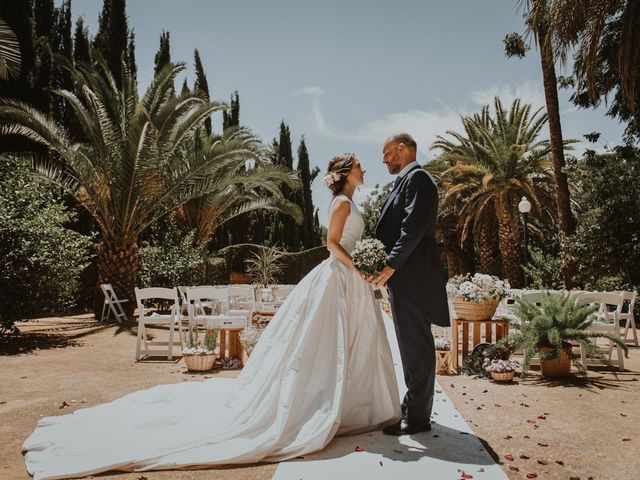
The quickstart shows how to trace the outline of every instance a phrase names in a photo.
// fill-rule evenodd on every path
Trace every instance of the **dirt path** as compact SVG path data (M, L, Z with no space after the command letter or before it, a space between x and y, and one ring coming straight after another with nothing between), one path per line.
M640 467L640 349L632 348L627 364L628 372L590 371L588 381L576 378L563 382L546 382L534 371L525 379L510 385L500 385L463 376L438 377L444 389L478 436L484 439L504 463L503 467L511 479L524 479L528 473L536 473L539 479L601 479L636 478ZM89 317L45 318L19 326L29 334L20 342L2 340L0 347L0 479L28 479L21 452L22 443L42 416L56 415L110 401L128 393L159 384L201 380L215 376L234 377L239 372L218 370L208 375L190 375L179 358L173 361L134 362L135 330L99 325ZM99 476L106 479L149 480L190 479L262 480L271 478L277 465L258 465L200 471L131 473ZM475 473L475 479L482 479L482 473Z

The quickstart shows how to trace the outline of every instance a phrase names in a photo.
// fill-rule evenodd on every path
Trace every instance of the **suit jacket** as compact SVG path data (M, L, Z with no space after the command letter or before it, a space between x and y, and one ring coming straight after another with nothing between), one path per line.
M396 270L387 283L395 302L400 302L420 316L425 317L430 323L441 326L450 326L449 312L446 291L446 277L435 237L438 203L438 194L435 182L429 173L417 165L403 177L384 203L376 229L376 236L385 246L388 254L387 264Z

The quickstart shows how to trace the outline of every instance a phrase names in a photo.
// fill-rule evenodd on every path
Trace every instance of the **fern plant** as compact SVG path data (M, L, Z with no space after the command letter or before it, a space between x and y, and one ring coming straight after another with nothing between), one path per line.
M527 369L533 356L539 353L541 360L551 360L559 357L562 349L570 346L570 341L577 341L584 345L588 356L603 359L602 355L598 351L591 338L607 338L623 349L628 357L628 348L618 336L600 332L586 332L587 328L593 323L597 306L585 304L576 304L573 298L568 293L561 295L552 295L547 293L543 297L540 306L525 300L516 299L515 313L522 320L521 324L516 323L512 325L517 331L501 341L512 349L523 349L525 353L523 364L523 370ZM585 373L584 367L578 360L579 356L570 354L572 361L581 373ZM553 347L551 352L538 352L542 346Z

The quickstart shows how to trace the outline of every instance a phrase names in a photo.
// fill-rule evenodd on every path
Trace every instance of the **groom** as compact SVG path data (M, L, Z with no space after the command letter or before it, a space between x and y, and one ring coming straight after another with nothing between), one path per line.
M438 202L437 188L431 175L422 168L416 160L417 144L408 133L401 133L386 139L383 148L383 162L391 174L397 174L393 189L383 206L376 229L376 237L384 243L388 254L386 267L373 281L374 286L388 286L393 317L406 383L408 390L401 405L403 414L400 422L383 428L383 433L391 435L411 434L431 430L430 420L433 402L435 377L435 348L431 328L432 324L445 327L450 325L448 305L445 287L446 280L435 237Z

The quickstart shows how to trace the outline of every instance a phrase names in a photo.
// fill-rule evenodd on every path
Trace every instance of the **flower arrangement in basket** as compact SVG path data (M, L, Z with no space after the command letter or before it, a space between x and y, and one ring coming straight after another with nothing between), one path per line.
M197 326L192 324L185 333L183 331L182 348L182 353L189 371L207 371L212 369L216 359L214 351L218 335L218 330L207 330L203 339L199 338Z
M253 324L248 327L243 329L239 334L239 339L247 355L247 357L251 355L252 351L257 343L265 328L266 328L266 324Z
M387 254L383 243L379 240L372 238L366 238L357 242L354 249L351 254L353 266L357 271L368 276L376 276L382 271L386 264ZM379 288L374 288L374 296L377 300L381 300L385 297Z
M477 273L473 275L468 274L455 276L450 279L447 284L447 294L451 299L453 307L458 318L464 320L475 321L490 320L494 314L501 299L506 296L510 288L509 282L492 275Z
M435 340L436 360L436 373L441 374L448 375L454 372L452 365L451 348L451 343L449 339L442 337L440 337Z
M516 369L519 367L519 362L512 360L493 359L493 360L486 359L484 366L485 371L490 373L493 380L499 382L505 382L512 381L514 377Z

